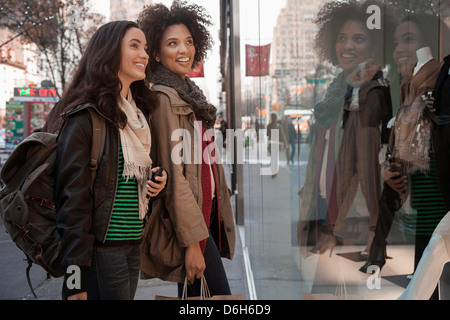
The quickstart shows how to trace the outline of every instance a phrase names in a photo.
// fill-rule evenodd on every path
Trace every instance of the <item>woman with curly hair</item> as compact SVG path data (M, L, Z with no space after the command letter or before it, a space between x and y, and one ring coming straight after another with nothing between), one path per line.
M382 143L387 143L389 136L386 124L392 117L392 109L389 88L383 78L382 68L384 53L382 49L386 24L383 18L382 29L369 29L366 24L370 16L367 12L368 6L378 2L368 1L363 4L355 0L327 2L320 11L316 20L319 30L316 39L316 50L323 59L342 69L328 88L324 99L314 106L315 128L315 137L311 148L306 180L302 193L302 206L300 212L300 221L299 236L304 246L308 238L315 244L311 252L322 253L335 247L338 242L337 234L353 204L360 185L370 217L370 229L374 229L378 212L378 201L381 195L381 174L378 156ZM311 226L316 230L315 236L311 231Z
M209 16L202 7L175 0L170 8L160 4L149 5L139 14L138 23L147 37L152 89L158 93L159 106L151 115L151 125L154 132L152 148L156 163L168 171L168 186L163 196L156 206L145 230L142 251L142 271L149 276L179 283L179 296L182 295L183 284L186 280L189 284L187 291L188 296L199 296L202 276L206 279L211 295L226 295L231 293L221 257L232 259L235 245L235 230L230 199L230 195L222 165L214 161L215 154L211 136L216 118L216 108L208 102L202 91L186 74L199 62L205 58L212 42L207 26L211 24Z

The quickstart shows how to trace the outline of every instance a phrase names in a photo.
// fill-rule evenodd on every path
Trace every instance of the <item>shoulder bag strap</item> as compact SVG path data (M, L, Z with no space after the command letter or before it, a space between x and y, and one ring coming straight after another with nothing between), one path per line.
M91 172L91 191L93 191L93 187L96 175L97 168L103 154L105 142L106 134L106 124L99 114L91 108L88 108L92 118L93 126L93 140L91 152L90 168Z

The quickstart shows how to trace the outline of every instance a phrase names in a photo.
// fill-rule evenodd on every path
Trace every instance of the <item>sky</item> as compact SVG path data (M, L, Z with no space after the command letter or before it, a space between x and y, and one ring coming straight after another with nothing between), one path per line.
M241 53L245 48L245 44L257 45L259 44L264 45L272 42L273 30L280 10L285 6L286 0L277 1L269 0L239 0L240 12ZM219 49L220 43L219 39L220 19L220 0L191 0L187 2L198 4L204 7L211 16L214 24L209 28L214 41L214 45L205 62L205 79L197 78L193 79L204 91L214 105L219 107L218 93L220 90L220 58ZM91 0L92 10L105 15L109 20L109 0ZM156 2L170 6L173 0L157 0ZM245 60L241 60L241 69L245 70ZM257 39L261 35L261 40Z
M282 8L285 8L286 0L240 0L240 17L241 37L241 41L247 44L257 45L260 41L262 46L272 42L273 30L276 24L278 16ZM258 38L260 36L260 40Z

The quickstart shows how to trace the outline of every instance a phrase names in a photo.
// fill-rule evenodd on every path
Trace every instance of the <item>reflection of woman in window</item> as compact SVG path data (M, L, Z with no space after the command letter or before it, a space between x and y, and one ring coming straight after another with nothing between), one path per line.
M349 104L344 113L344 105L346 101L346 94L349 101L353 93L349 84L350 79L355 77L355 71L364 71L365 77L359 79L359 87L362 83L361 79L366 79L369 83L375 75L379 76L379 69L375 68L373 73L371 68L358 70L359 66L370 58L378 62L380 56L374 56L375 48L383 40L379 30L369 30L366 26L367 16L366 9L369 4L360 5L358 1L351 0L344 2L331 2L324 5L320 12L316 21L320 28L316 40L316 48L323 59L341 68L342 72L335 78L328 88L324 99L316 104L314 110L314 115L316 122L314 136L311 148L305 184L301 193L302 199L302 206L300 212L300 222L299 236L303 245L310 244L315 242L315 246L311 251L315 253L323 253L328 249L332 249L337 243L334 229L340 213L339 209L345 201L350 204L354 199L343 199L343 195L338 197L337 188L337 176L336 166L343 133L342 124L345 119L347 125L356 123L368 126L367 120L371 115L355 112L355 116L349 117ZM348 137L348 143L352 143L352 148L344 151L352 153L347 155L349 159L342 159L347 165L342 170L349 170L349 179L339 187L340 194L344 194L349 190L350 180L354 189L353 181L357 162L362 159L356 159L356 145L351 136L356 134L354 129ZM369 195L373 190L378 191L382 186L376 187L375 183L381 181L372 175L370 180L367 184L371 186L365 194L367 199L371 197L375 198L371 203L373 215L377 214L376 203L379 192ZM378 85L372 84L377 93L379 104L371 107L378 117L383 113L382 108L388 102L380 101L385 99L383 85L377 81ZM377 160L380 141L380 133L372 138L371 154L376 153ZM373 167L372 172L380 171L378 161L371 159ZM370 127L378 127L379 119L376 124L370 123ZM363 109L361 100L358 109ZM315 237L310 237L315 228Z
M387 144L390 132L387 128L388 121L392 118L392 107L389 86L384 78L381 65L383 64L382 52L379 48L381 43L384 43L383 34L384 29L377 32L369 32L364 22L358 21L347 21L341 29L336 46L336 54L341 68L350 62L353 52L361 51L360 57L365 56L369 58L353 70L352 75L345 77L349 85L345 99L343 120L342 124L343 132L336 167L337 176L336 187L339 215L336 221L334 231L335 235L342 225L355 200L359 186L364 197L369 217L369 227L370 233L368 246L364 251L366 255L369 250L379 211L379 200L381 196L381 170L379 158L381 144Z
M403 77L401 84L401 105L392 132L390 143L392 154L393 164L386 167L384 175L385 184L384 193L389 189L399 193L404 200L409 194L414 213L405 216L404 225L406 234L415 236L415 250L414 269L416 268L435 228L447 212L438 185L433 141L430 130L423 130L425 126L417 127L414 120L426 110L426 99L422 98L433 90L441 68L441 63L435 59L439 57L439 38L440 22L438 18L430 15L418 14L406 16L397 27L394 34L394 49L393 56L400 72ZM386 254L386 239L393 221L395 210L382 210L380 214L373 243L368 261L361 271L365 271L369 265L376 265L381 268L385 265ZM441 31L446 35L449 29L442 27Z

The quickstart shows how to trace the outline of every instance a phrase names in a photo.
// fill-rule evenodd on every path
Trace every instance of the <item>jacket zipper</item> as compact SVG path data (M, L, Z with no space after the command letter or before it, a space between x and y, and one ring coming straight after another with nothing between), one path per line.
M102 243L104 244L106 242L106 238L108 233L109 227L112 217L112 212L114 208L114 205L116 197L118 186L118 178L116 177L115 182L115 186L114 197L112 204L111 210L109 214L109 217L106 229L104 235ZM119 154L120 150L120 141L119 141L117 149L117 169L116 176L118 175ZM119 138L120 140L120 135Z

